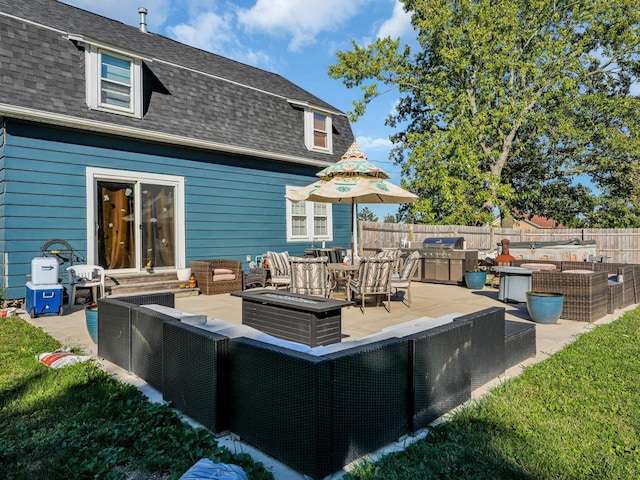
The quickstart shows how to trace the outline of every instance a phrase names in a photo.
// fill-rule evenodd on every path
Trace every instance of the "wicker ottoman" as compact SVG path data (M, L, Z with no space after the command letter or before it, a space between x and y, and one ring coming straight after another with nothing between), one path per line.
M535 357L536 353L536 333L534 324L505 320L505 370L520 363L530 357Z

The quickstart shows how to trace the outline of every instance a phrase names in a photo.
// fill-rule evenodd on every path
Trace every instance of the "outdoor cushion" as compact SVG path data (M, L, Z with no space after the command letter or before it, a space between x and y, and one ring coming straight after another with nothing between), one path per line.
M563 270L562 273L569 273L588 274L595 273L595 272L591 270L576 269L574 270Z
M383 262L378 261L389 257L378 257L376 258L364 258L361 262L359 266L358 276L349 282L350 288L355 292L361 294L365 294L386 293L390 291L390 287L389 282L392 265L391 263Z
M435 318L429 317L424 317L383 329L379 331L356 340L350 340L343 342L327 345L315 347L309 352L313 355L320 356L342 351L359 346L370 344L375 342L392 338L401 338L428 330L448 323L452 323L454 318L464 315L459 313L454 313Z
M454 318L464 315L461 313L454 312L456 313L447 314L439 317L422 317L414 319L398 324L383 328L382 331L401 329L407 327L417 326L421 326L426 329L427 328L433 328L440 325L451 322Z
M267 257L269 260L269 266L272 271L272 277L280 275L283 276L290 276L289 261L289 256L288 251L279 252L267 251Z
M312 347L295 342L278 338L247 325L234 325L234 326L217 330L212 330L216 333L231 338L238 338L240 337L253 339L269 345L275 345L295 351L302 352L309 352Z
M230 269L220 268L214 268L213 271L213 275L219 275L230 274L234 274L234 271Z
M215 332L224 328L228 328L233 326L237 324L235 324L224 320L218 319L208 319L206 323L204 324L197 325L198 328L209 331Z
M168 315L184 323L192 325L200 325L206 323L207 319L207 315L201 315L186 313L171 307L166 306L157 304L144 304L143 307Z
M555 270L557 265L551 264L529 263L528 263L524 263L519 266L521 267L536 270Z
M328 297L332 289L331 283L331 279L327 265L328 257L324 256L322 257L290 257L290 270L291 274L289 287L289 291L295 293Z
M233 274L215 274L213 277L213 281L222 281L235 280L236 276Z
M396 259L400 257L402 252L398 249L389 249L387 250L383 250L375 254L376 259L377 258L387 258Z

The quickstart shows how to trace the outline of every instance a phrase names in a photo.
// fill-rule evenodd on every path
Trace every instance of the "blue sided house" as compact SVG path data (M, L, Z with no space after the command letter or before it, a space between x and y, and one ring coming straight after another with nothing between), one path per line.
M299 255L312 245L347 246L350 240L350 206L315 203L293 204L285 199L286 190L317 181L316 172L338 161L354 140L347 115L281 76L176 42L147 30L143 9L140 29L52 0L0 0L0 242L2 287L5 299L23 298L32 259L41 255L41 247L52 239L63 239L88 263L103 266L109 274L135 274L151 263L156 271L175 271L196 260L221 258L242 261L270 250Z

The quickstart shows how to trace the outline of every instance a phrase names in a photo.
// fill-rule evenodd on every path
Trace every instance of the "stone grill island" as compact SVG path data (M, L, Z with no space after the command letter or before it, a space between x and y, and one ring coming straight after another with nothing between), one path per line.
M242 298L242 323L279 338L304 344L312 347L341 342L341 308L355 304L354 302L336 299L297 294L283 291L265 289L237 292L230 294Z

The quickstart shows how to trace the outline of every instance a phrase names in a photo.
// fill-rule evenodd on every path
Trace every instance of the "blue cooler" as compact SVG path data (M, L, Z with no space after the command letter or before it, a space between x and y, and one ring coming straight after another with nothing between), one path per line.
M60 284L35 284L29 280L26 285L26 311L32 318L36 318L38 315L54 313L58 315L63 315L63 286Z

